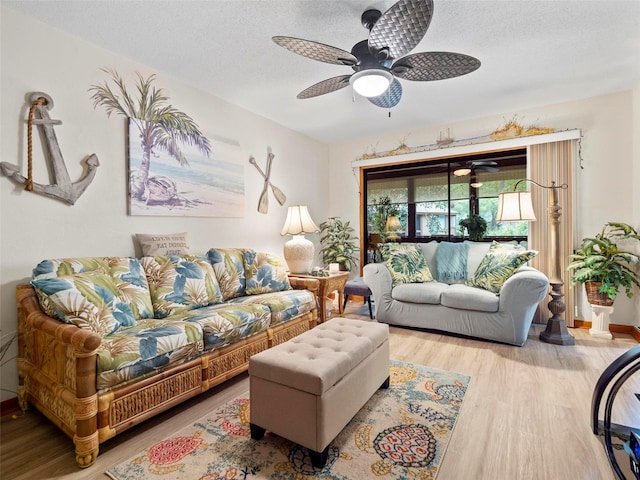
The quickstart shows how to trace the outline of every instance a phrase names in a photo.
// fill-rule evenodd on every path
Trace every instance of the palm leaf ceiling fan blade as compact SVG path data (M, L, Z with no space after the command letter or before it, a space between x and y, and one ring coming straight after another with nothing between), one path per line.
M391 108L397 105L401 99L402 93L402 87L400 83L397 79L394 79L391 84L388 90L382 94L376 97L371 97L367 99L375 105L382 108Z
M302 91L297 96L298 99L306 99L333 92L343 88L349 85L349 80L351 75L343 75L341 76L333 77L322 81L309 87Z
M477 160L471 161L466 164L467 168L463 168L457 169L453 175L462 176L468 175L476 171L482 171L490 173L496 173L500 171L497 162L490 160Z
M369 32L368 39L356 43L352 48L351 52L318 42L287 36L275 36L271 39L278 45L298 55L325 63L348 66L355 70L354 74L335 77L322 81L304 90L296 96L300 99L311 98L341 89L349 85L351 80L354 84L354 91L360 95L369 99L374 105L384 108L390 108L397 105L402 95L402 87L398 79L417 81L425 81L447 79L471 73L480 67L480 61L472 56L449 52L425 52L407 55L424 37L432 19L434 6L433 0L399 0L383 14L378 9L368 9L361 15L361 23ZM385 93L374 97L379 91L389 85Z
M486 166L477 166L473 167L474 170L478 170L487 172L492 173L496 173L500 171L498 167Z
M418 45L426 33L433 15L433 0L400 0L388 9L376 22L371 29L368 40L370 49L373 54L381 50L388 50L388 58L398 58L406 54Z
M469 164L473 170L478 170L485 171L491 173L495 173L499 172L498 163L492 160L477 160L473 161Z
M419 81L431 81L452 78L470 73L476 70L480 67L481 63L477 58L468 55L450 52L422 52L406 56L398 60L392 65L391 70L397 77L408 80Z
M293 37L281 36L275 36L271 38L275 43L299 55L315 60L331 64L344 65L352 66L358 63L358 59L349 52L344 50L321 43Z

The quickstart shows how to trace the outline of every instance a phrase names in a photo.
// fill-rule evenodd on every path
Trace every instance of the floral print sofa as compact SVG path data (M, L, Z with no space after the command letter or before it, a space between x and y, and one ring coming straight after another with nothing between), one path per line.
M31 403L74 440L78 466L86 467L94 463L101 443L127 429L246 370L250 356L287 340L315 326L317 316L316 295L319 281L312 279L289 279L283 261L268 254L237 248L212 248L204 255L193 255L133 258L127 257L76 258L45 260L36 266L30 285L17 286L19 345L19 398L22 409Z

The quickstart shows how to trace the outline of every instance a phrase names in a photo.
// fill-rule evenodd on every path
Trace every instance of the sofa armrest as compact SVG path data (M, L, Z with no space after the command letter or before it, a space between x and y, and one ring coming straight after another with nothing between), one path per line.
M371 263L365 265L363 269L363 279L365 283L371 291L376 307L376 318L383 321L386 317L386 313L393 300L392 296L393 284L391 275L385 263Z
M500 306L515 312L525 305L537 305L544 299L548 292L549 286L549 280L543 273L533 267L523 266L515 273L505 281L500 291Z
M500 292L500 303L499 310L508 312L513 319L516 338L522 339L522 344L526 340L535 312L540 302L547 296L549 288L549 280L546 275L533 267L523 266L504 283Z
M98 334L50 317L41 310L35 291L30 285L18 285L16 291L18 310L18 339L19 347L18 362L19 384L19 400L22 408L27 408L27 401L33 402L68 435L72 437L76 446L76 459L79 466L87 466L93 463L97 457L99 444L97 428L98 398L96 385L97 367L97 350L102 340Z

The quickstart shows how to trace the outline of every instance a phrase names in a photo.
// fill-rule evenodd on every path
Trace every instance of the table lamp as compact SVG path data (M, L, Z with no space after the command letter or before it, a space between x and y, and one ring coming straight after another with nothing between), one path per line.
M281 232L281 236L288 235L293 235L292 239L286 242L284 246L284 256L291 273L302 274L308 274L311 270L315 254L315 248L313 243L304 237L304 233L314 233L319 231L318 226L312 220L306 206L295 205L297 206L289 206L286 220Z
M402 231L402 226L400 220L398 216L391 216L387 218L385 229L386 240L390 242L400 242L401 238L397 232Z

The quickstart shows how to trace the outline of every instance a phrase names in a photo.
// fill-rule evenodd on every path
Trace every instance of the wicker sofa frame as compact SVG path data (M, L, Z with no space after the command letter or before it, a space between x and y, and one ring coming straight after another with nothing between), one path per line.
M75 445L76 462L82 469L96 462L100 444L128 429L247 370L250 356L284 342L314 327L317 321L317 308L290 321L221 348L203 352L201 356L150 374L119 387L99 393L96 387L97 371L97 350L101 343L101 337L97 334L60 321L45 314L40 307L35 291L31 285L18 285L16 292L18 311L18 333L19 347L18 362L20 407L25 411L31 403L72 439ZM309 290L318 296L318 280L290 278L292 288Z

